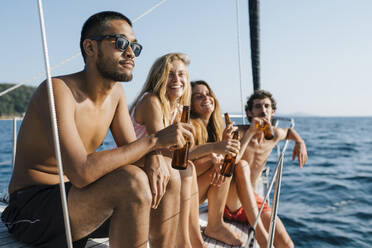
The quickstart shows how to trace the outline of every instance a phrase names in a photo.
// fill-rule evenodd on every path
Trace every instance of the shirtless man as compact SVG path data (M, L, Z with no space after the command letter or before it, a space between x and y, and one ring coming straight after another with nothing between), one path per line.
M70 222L74 247L84 247L88 235L109 234L110 247L145 247L150 236L150 247L171 247L175 242L179 208L180 179L167 173L158 174L159 164L146 162L144 167L137 161L151 151L173 146L183 147L186 138L193 142L193 127L188 124L176 124L145 137L137 140L129 114L125 95L120 82L131 80L135 57L140 54L142 47L138 44L129 19L120 13L108 11L92 15L85 23L82 30L80 44L86 67L81 71L73 74L52 78L63 165L64 169ZM46 82L38 87L31 100L19 132L15 166L9 187L10 202L2 217L9 230L18 239L37 247L66 247L65 235L59 190L59 180L54 151L48 103ZM117 145L114 149L95 152L102 143L109 128Z
M295 130L288 128L279 128L273 127L275 137L271 140L266 140L261 129L255 126L261 126L265 123L270 123L276 109L276 102L268 91L258 90L248 100L245 108L247 116L251 124L249 127L241 128L244 133L241 143L241 152L242 156L240 161L235 168L234 178L227 201L225 212L225 218L246 221L253 225L263 201L254 191L264 168L268 157L277 143L282 140L289 139L295 141L292 157L293 160L297 155L299 165L302 169L307 160L307 153L304 141ZM267 247L268 239L268 232L270 224L271 210L266 202L260 219L256 228L256 237L260 247ZM274 242L274 247L295 247L281 220L277 217Z

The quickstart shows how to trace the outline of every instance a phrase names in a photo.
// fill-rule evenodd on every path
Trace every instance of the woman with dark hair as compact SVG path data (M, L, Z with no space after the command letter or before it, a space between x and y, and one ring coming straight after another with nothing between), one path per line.
M235 155L239 152L240 142L232 139L233 123L224 128L219 104L215 95L210 87L205 81L200 80L191 82L192 89L191 106L191 122L195 128L195 133L194 138L196 147L191 151L190 155L195 165L199 190L199 204L208 199L208 224L204 231L205 235L230 245L237 246L242 245L242 241L240 237L230 229L223 219L223 215L230 184L231 178L226 178L220 174L220 170L223 160L225 154Z

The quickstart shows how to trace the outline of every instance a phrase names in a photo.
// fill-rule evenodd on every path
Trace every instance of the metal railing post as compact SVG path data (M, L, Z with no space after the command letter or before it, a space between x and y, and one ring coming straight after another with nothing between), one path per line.
M15 161L16 151L17 135L17 119L19 118L15 117L13 119L13 144L12 161L12 166L14 169Z
M278 170L276 178L276 182L275 187L273 199L273 205L270 222L269 233L269 240L267 248L271 248L273 247L275 232L276 223L277 211L278 213L279 200L281 184L282 177L282 173L284 161L284 155L288 145L288 141L287 139L280 155L278 165ZM290 128L294 128L294 120L291 118L280 118L291 122L291 124Z

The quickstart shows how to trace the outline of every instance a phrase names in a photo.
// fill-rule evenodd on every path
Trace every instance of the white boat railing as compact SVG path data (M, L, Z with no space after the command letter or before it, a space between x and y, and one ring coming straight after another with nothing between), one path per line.
M18 118L16 117L14 117L13 120L13 142L12 159L12 166L14 169L15 159L16 150L17 136L17 122Z
M13 123L13 131L12 142L13 146L12 153L12 160L0 161L0 166L5 165L13 164L12 165L14 168L15 156L16 151L17 133L17 121L21 119L19 117L15 117L12 119Z
M3 165L9 164L13 161L10 160L8 161L6 161L0 162L0 166Z
M14 117L12 121L13 121L13 129L12 142L13 146L12 153L12 160L5 161L1 161L0 164L0 166L4 165L8 165L11 164L13 169L14 167L16 150L17 136L17 121L21 119L17 117ZM0 202L8 203L9 197L8 191L6 190L2 190L4 191L0 192Z

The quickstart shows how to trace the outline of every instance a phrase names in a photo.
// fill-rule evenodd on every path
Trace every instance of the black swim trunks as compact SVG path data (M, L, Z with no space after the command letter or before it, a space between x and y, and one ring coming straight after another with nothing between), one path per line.
M1 219L8 228L9 232L13 234L16 239L25 243L33 245L34 247L47 248L66 248L67 246L64 223L63 212L61 202L59 184L55 185L43 185L33 186L13 192L10 196L9 204L2 214ZM88 237L74 242L74 247L85 247ZM66 193L67 195L72 185L71 183L65 183ZM109 223L105 223L106 235L108 232Z

